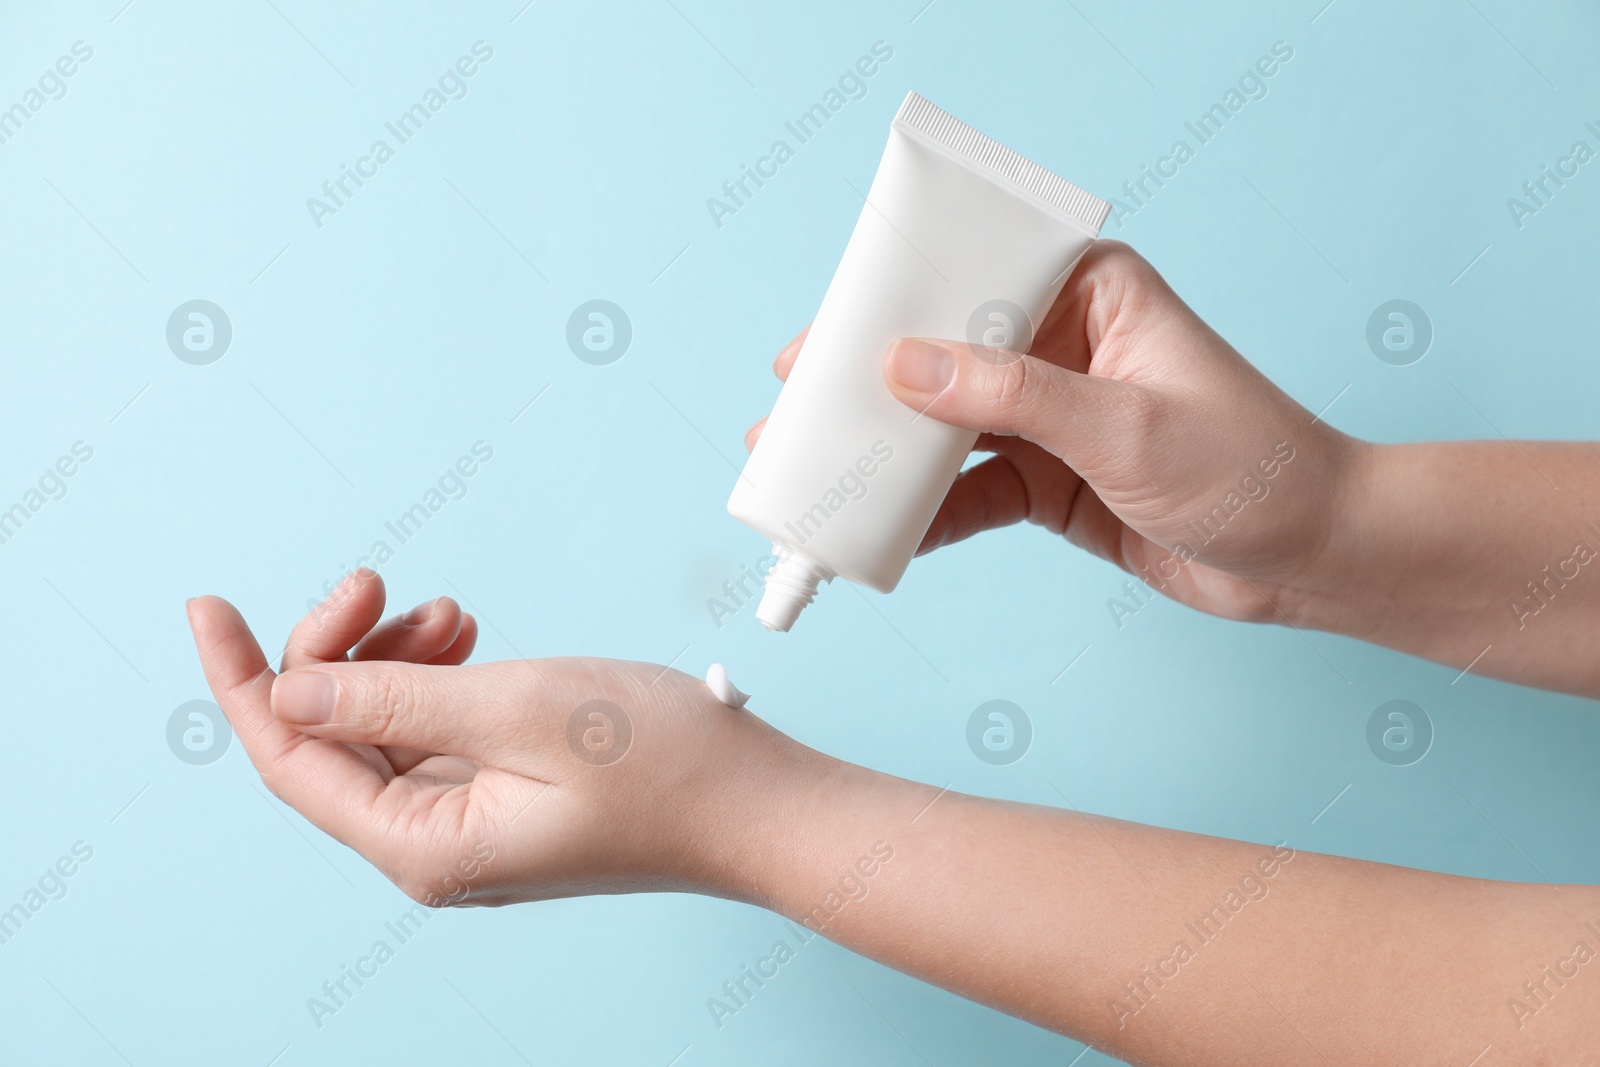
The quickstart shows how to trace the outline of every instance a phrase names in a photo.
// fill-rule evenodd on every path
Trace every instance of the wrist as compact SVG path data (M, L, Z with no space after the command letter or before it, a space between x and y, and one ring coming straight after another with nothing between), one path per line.
M1325 534L1296 582L1283 593L1283 611L1296 626L1366 638L1375 621L1375 604L1390 598L1403 578L1403 560L1391 542L1397 527L1396 505L1407 493L1396 494L1398 456L1395 447L1346 437L1331 468L1324 519Z
M752 716L739 726L749 733L731 752L737 752L736 770L705 792L698 821L718 827L717 834L697 834L698 890L705 893L756 905L799 922L806 922L820 902L849 898L852 888L839 889L841 881L872 879L892 856L896 840L940 790L836 759L796 742Z
M706 767L695 806L686 815L691 829L685 847L693 873L694 890L780 912L798 871L826 832L826 807L848 803L858 773L870 773L797 742L748 712L736 712L734 736L717 738L714 765Z

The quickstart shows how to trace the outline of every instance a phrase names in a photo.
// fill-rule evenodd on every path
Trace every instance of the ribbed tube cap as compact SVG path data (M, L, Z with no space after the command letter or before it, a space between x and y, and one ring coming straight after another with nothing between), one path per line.
M788 632L803 609L812 602L820 584L833 578L833 572L784 545L775 544L774 549L779 558L767 575L764 592L755 616L768 631Z

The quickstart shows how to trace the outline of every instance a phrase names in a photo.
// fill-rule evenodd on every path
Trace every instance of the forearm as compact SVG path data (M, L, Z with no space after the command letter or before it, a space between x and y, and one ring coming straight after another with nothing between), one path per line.
M786 841L745 854L759 865L769 907L847 947L952 991L1142 1064L1205 1064L1362 1062L1469 1063L1484 1047L1576 1053L1578 1031L1600 1011L1600 980L1570 979L1518 1025L1509 997L1535 1007L1521 983L1541 980L1582 939L1600 951L1600 939L1582 923L1600 924L1600 895L1591 889L1492 883L1168 831L1065 811L984 800L840 765L800 803Z
M1292 598L1298 625L1350 635L1488 676L1591 696L1600 696L1600 445L1592 443L1479 441L1360 447L1357 474L1333 517L1329 541L1306 590Z

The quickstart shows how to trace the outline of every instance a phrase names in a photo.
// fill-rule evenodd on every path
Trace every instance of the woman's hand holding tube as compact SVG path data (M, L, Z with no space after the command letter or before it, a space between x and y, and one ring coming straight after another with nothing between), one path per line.
M1125 244L1100 240L1084 255L1025 355L954 341L902 339L886 353L884 375L890 389L911 412L982 432L976 450L995 454L959 476L925 537L923 553L1020 520L1032 521L1126 569L1180 602L1228 618L1265 621L1279 618L1279 602L1314 569L1361 453L1361 444L1323 424L1266 379L1183 303L1154 269ZM775 369L784 378L799 352L804 333L777 358Z
M926 535L924 552L1024 518L1125 569L1168 597L1218 616L1338 632L1507 680L1600 697L1600 483L1600 445L1591 442L1463 441L1408 445L1371 445L1338 432L1278 389L1184 304L1150 264L1120 242L1099 241L1086 254L1038 331L1029 356L945 340L901 339L885 355L883 380L913 418L927 416L981 432L976 450L995 454L959 475ZM799 353L803 333L774 364L783 378Z

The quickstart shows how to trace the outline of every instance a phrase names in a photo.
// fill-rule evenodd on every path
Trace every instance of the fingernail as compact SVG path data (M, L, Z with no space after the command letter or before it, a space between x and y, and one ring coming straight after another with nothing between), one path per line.
M271 709L281 721L299 725L322 725L332 720L337 702L339 684L337 678L328 673L302 670L286 672L275 679L271 693Z
M953 379L955 368L953 355L947 348L915 339L899 339L890 346L887 362L888 375L897 383L908 390L932 394L942 391Z
M438 608L439 598L415 606L403 615L401 620L403 624L415 626L424 623L433 617Z

